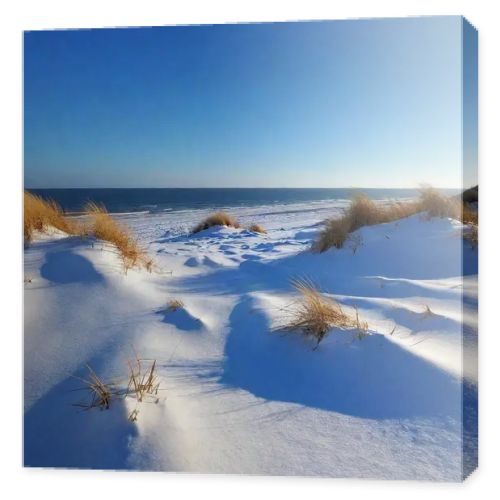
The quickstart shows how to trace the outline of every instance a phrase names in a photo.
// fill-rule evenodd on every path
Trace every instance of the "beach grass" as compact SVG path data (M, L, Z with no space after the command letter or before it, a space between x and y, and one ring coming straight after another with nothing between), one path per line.
M474 196L466 192L462 193L461 200L456 197L447 197L436 191L431 188L427 188L421 191L421 196L420 201L422 211L426 212L428 217L450 217L461 221L465 226L462 233L463 239L467 242L474 248L478 247L478 227L479 221L478 208L473 204L477 202L477 187L475 188L476 200L472 202L465 201L467 197Z
M140 246L130 230L124 225L119 223L109 214L104 206L90 201L85 208L85 212L90 220L90 234L96 238L111 243L116 247L122 258L125 269L127 270L134 267L143 267L150 271L153 263L144 250Z
M24 211L23 230L25 243L31 242L35 232L46 233L51 228L57 229L71 235L81 235L84 231L82 225L79 224L66 218L63 211L59 205L52 200L46 200L39 196L25 191L24 194Z
M349 207L342 216L327 220L325 226L312 246L312 251L323 252L331 248L342 248L349 237L351 233L363 227L395 221L420 213L429 219L435 217L447 217L456 219L472 227L469 231L465 231L464 236L470 234L473 242L475 233L477 238L477 224L478 220L477 213L457 197L449 197L430 187L422 187L418 200L405 202L397 202L381 206L363 194L359 194L354 197Z
M224 226L236 228L240 228L241 226L234 217L229 214L225 212L220 211L212 214L198 224L193 228L192 233L194 234L207 229L214 226Z
M167 311L172 312L174 312L180 309L184 309L184 303L179 299L170 299L167 303Z
M353 199L350 206L341 217L327 220L325 227L312 247L314 251L323 252L330 248L342 248L351 233L362 227L393 221L412 215L420 211L419 202L395 203L385 206L379 206L373 200L362 194L358 194Z
M26 245L31 242L36 232L45 233L54 228L72 236L92 237L112 243L120 253L126 270L135 266L143 267L149 271L152 271L153 261L139 245L129 229L115 221L103 206L90 201L84 209L88 220L73 219L66 216L60 206L52 200L45 200L40 196L24 191L24 216L23 225L24 241Z
M149 369L144 369L144 360L136 356L134 360L129 360L128 365L129 373L127 387L121 387L114 382L107 382L97 375L95 371L87 364L88 378L74 377L83 383L83 387L78 389L86 391L88 395L87 400L72 404L74 406L79 407L85 410L97 409L106 410L110 408L114 400L122 400L128 397L133 397L137 402L150 401L158 403L158 393L160 389L160 382L156 372L156 360L152 360ZM128 418L132 421L137 421L138 409L136 408L131 411Z
M144 369L142 359L136 357L133 364L130 360L129 363L129 379L127 389L127 395L132 394L136 397L137 401L141 402L149 396L157 397L160 383L156 371L156 360L153 360L149 369Z
M355 328L362 332L366 333L368 329L367 323L360 321L358 313L355 320L344 312L339 303L332 298L323 296L314 284L307 280L299 279L294 279L291 284L300 295L299 303L294 306L291 319L284 327L280 327L279 330L288 331L298 331L307 337L310 337L316 340L316 348L328 332L333 328L347 329Z
M267 234L267 232L265 228L258 224L252 224L249 228L250 231L262 234Z
M76 403L72 406L77 406L87 410L94 408L105 409L110 409L111 401L119 394L114 384L103 381L88 364L86 366L89 373L89 378L87 379L76 377L84 383L83 389L87 391L89 396L88 401L84 402Z
M461 220L461 212L463 204L459 198L455 197L449 197L430 187L425 187L420 190L419 209L420 212L425 212L429 218L436 217L442 218L444 217L448 217Z

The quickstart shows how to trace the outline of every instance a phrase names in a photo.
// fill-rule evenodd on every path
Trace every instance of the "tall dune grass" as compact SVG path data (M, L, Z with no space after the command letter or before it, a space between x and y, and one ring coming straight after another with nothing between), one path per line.
M365 226L369 226L381 223L389 222L410 216L420 211L419 203L415 202L399 203L395 203L385 206L380 206L364 195L360 194L355 196L349 207L341 217L328 220L318 239L313 245L313 250L322 252L332 247L337 248L342 248L347 239L349 234Z
M66 218L60 206L54 200L45 200L39 196L25 191L24 194L24 212L23 231L25 244L31 242L35 232L45 233L52 227L71 235L82 234L83 230L82 226L77 223Z
M193 234L207 229L214 226L224 226L237 228L241 227L235 218L229 214L221 211L210 215L205 219L193 228L192 232Z
M55 228L69 235L90 236L112 243L119 251L126 269L136 266L143 267L151 271L153 262L139 245L129 229L115 221L102 205L91 202L86 205L85 212L89 221L73 220L65 216L63 211L58 204L51 200L47 200L28 192L24 192L24 240L26 244L32 241L35 232L46 232L51 228Z
M459 198L446 196L435 189L428 187L420 189L419 210L421 212L425 212L429 218L436 217L448 217L460 220L461 218L461 212L463 205Z
M477 214L465 205L456 197L449 197L430 187L425 187L420 190L419 200L408 202L395 203L388 205L380 206L363 194L355 196L349 207L341 217L327 220L324 228L312 247L313 251L323 252L331 248L342 248L351 233L363 227L398 220L419 213L425 214L428 218L439 217L448 217L460 220L465 224L477 225Z
M148 258L144 250L139 245L136 239L127 227L119 223L109 214L104 206L90 201L85 207L85 211L91 222L90 233L98 239L112 243L118 250L122 258L126 270L135 266L144 267L150 271L152 266L152 260Z

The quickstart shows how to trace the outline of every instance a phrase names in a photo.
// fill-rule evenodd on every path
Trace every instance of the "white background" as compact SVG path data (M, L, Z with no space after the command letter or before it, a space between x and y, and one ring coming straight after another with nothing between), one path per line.
M495 11L496 2L480 0L458 1L435 0L427 1L352 0L347 2L307 0L281 2L269 0L248 2L228 1L97 1L21 0L15 3L5 1L1 3L0 84L0 234L2 238L0 266L0 350L1 354L0 429L0 494L5 498L21 497L86 499L109 498L166 498L170 499L203 497L220 499L235 496L239 498L271 497L292 499L364 496L370 499L427 498L500 497L499 401L500 389L500 328L497 314L500 310L498 261L499 253L498 229L500 188L498 178L500 141L499 110L500 23ZM177 475L158 473L126 473L71 471L22 470L22 426L22 261L21 216L22 196L22 31L31 29L127 26L320 19L335 19L365 17L390 17L433 14L463 14L479 30L480 64L480 183L481 188L480 281L480 469L463 485L430 483L230 476Z

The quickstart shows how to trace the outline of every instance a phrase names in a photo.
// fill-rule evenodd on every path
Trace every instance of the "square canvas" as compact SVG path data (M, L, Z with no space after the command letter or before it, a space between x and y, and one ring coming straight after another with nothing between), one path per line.
M43 31L24 32L24 463L30 467L453 481L461 481L477 467L477 306L478 302L477 31L461 16Z

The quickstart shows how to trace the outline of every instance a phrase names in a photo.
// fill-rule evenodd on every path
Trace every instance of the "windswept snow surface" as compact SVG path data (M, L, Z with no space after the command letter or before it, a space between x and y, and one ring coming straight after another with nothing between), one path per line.
M477 252L462 243L460 223L446 219L424 220L419 216L359 230L355 243L317 255L307 251L325 219L343 207L321 204L242 208L232 211L245 226L255 221L268 229L267 236L240 229L215 227L192 236L188 230L208 213L202 210L156 214L131 214L119 216L130 225L157 264L153 273L131 270L125 275L116 252L110 245L54 235L42 237L25 250L25 388L24 462L30 466L379 478L459 481L475 467L477 434ZM333 330L318 347L298 334L282 334L274 330L285 322L297 299L289 280L299 277L311 279L325 293L335 297L349 313L356 310L369 324L369 336L359 340L354 332ZM88 363L104 381L127 376L126 362L136 351L143 358L156 359L161 383L160 402L116 401L108 411L83 411L71 405L83 397L79 389ZM181 299L185 308L170 313L165 306L170 299ZM137 421L126 418L136 406L139 411ZM466 413L462 423L462 400Z

